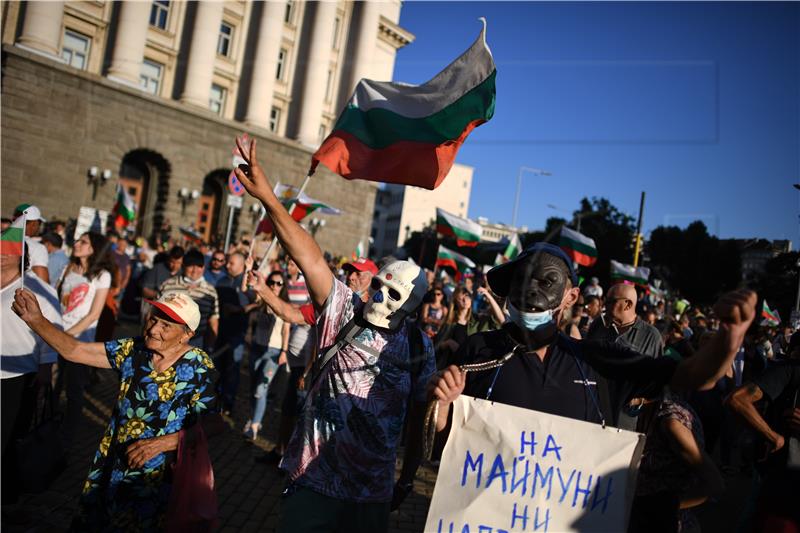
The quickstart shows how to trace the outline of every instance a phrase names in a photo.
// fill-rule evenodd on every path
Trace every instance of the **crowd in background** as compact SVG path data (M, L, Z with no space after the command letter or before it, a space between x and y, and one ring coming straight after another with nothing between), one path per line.
M215 411L232 417L245 368L248 403L243 435L258 440L270 401L280 402L277 446L257 461L278 465L303 403L304 387L317 347L314 310L302 275L290 257L281 256L263 269L252 257L250 243L246 238L224 250L183 237L178 240L166 233L152 243L122 230L68 236L66 223L45 220L37 206L22 204L13 215L27 214L26 242L28 274L42 282L25 285L50 304L50 320L79 341L111 341L121 321L143 322L152 302L171 292L186 295L196 303L201 317L189 344L208 353L217 371ZM742 521L752 520L773 508L795 505L798 465L793 466L789 435L799 435L797 364L800 359L800 338L790 325L766 326L756 319L727 375L710 390L685 395L667 394L658 402L633 398L621 416L618 426L648 434L647 447L641 466L631 527L635 530L643 514L657 514L665 497L677 498L681 509L678 528L688 532L699 526L689 510L710 498L719 498L724 488L724 478L742 471L753 472L754 492ZM558 325L563 334L578 339L612 339L650 357L690 358L720 326L711 309L694 305L677 295L666 296L625 282L603 288L594 277L583 284L579 301ZM63 359L37 340L29 354L16 353L10 345L21 344L22 333L7 331L4 323L3 360L11 354L30 357L34 365L3 365L3 503L13 503L19 496L5 468L13 469L12 440L28 431L37 404L36 387L48 387L66 398L62 432L68 442L82 424L86 388L93 378L91 367ZM501 328L507 317L505 301L491 292L481 271L459 273L441 269L426 271L429 289L414 321L432 341L439 370L451 365L471 334ZM367 295L373 277L390 258L381 260L336 258L324 255L332 273L358 295ZM682 449L686 434L702 452L699 462L687 461ZM3 289L14 281L12 260L3 261ZM270 303L272 296L298 312L294 316ZM11 306L3 292L4 313ZM252 269L265 273L261 276L247 276Z

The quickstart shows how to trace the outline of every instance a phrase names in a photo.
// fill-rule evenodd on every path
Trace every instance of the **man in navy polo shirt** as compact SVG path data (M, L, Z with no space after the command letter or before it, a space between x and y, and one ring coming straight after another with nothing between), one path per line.
M667 384L673 391L711 388L730 365L755 314L756 295L751 291L737 291L724 296L714 307L722 322L718 334L693 357L679 363L669 358L651 358L610 340L577 341L559 333L557 325L563 313L575 304L579 296L577 277L570 260L560 248L547 243L537 243L523 252L514 260L494 268L487 275L492 292L507 298L510 319L501 329L472 335L456 357L457 363L442 371L433 381L433 395L440 403L437 430L445 429L450 405L460 393L502 403L586 421L616 425L623 406L633 397L653 398L658 396ZM510 355L502 366L490 370L465 373L458 367L464 364L498 360Z

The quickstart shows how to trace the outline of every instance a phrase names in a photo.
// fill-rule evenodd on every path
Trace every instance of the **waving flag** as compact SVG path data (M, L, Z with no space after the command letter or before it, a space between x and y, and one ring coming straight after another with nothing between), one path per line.
M635 267L631 265L620 263L611 259L611 277L615 279L620 279L629 281L635 284L646 286L650 273L650 269L646 267Z
M477 268L474 262L468 258L441 245L440 244L437 255L436 266L447 266L453 268L457 273L457 279L470 268Z
M295 203L295 207L291 214L293 219L299 222L304 218L313 212L318 212L322 214L337 215L341 214L340 210L310 197L306 193L301 193L298 198L299 189L290 185L277 184L275 188L275 194L287 210ZM255 234L266 233L272 233L273 229L272 223L269 217L265 217L259 224Z
M583 266L590 267L596 263L598 254L594 240L578 232L568 228L562 225L559 241L559 245L575 263Z
M116 191L116 201L111 213L115 213L114 224L115 228L120 228L126 226L135 220L135 216L136 206L132 198L121 184L117 182Z
M482 227L477 223L465 218L458 217L447 212L437 207L436 212L436 230L443 235L455 238L458 246L468 246L473 247L477 245L482 236Z
M492 118L495 106L495 64L485 39L485 19L484 28L470 48L432 79L421 85L361 80L330 134L312 157L312 170L320 163L345 178L411 185L429 189L435 189L446 177L462 144L473 129Z
M362 239L358 244L355 250L352 255L352 259L355 260L360 259L358 258L366 257L364 241Z
M777 310L772 310L767 303L765 299L763 302L761 315L764 320L762 321L762 325L772 326L776 326L780 324L781 320Z
M26 218L24 212L7 228L0 235L0 254L7 255L22 256L24 247L24 236L26 225Z

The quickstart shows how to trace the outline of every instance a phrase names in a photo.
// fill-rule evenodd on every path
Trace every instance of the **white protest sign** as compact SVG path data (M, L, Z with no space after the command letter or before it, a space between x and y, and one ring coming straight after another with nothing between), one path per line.
M472 533L596 531L625 532L645 436L640 434L461 395L454 403L452 429L443 453L425 528L425 532L448 533Z
M80 208L75 230L74 235L75 240L79 239L84 233L91 231L103 234L106 232L106 225L109 214L107 211L84 206Z

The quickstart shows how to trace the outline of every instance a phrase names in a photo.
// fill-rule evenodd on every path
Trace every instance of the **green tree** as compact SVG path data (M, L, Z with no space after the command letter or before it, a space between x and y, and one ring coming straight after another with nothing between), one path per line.
M700 221L695 221L684 230L673 226L655 228L645 246L655 275L663 279L667 284L696 305L705 305L713 303L722 293L736 288L741 282L741 259L738 247L733 240L721 240L708 234L706 226Z
M767 261L763 273L759 276L755 289L759 292L759 299L765 299L771 308L778 310L783 323L787 323L793 309L798 288L798 276L800 276L800 268L798 268L798 260L800 260L800 252L787 252L779 255ZM762 309L758 308L759 314Z

